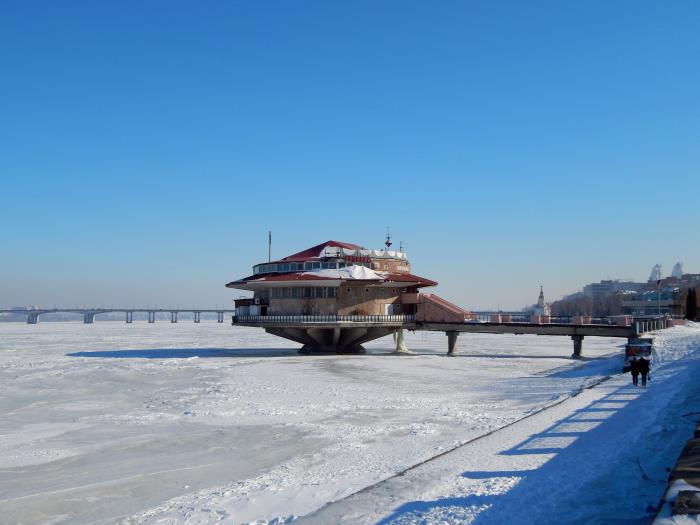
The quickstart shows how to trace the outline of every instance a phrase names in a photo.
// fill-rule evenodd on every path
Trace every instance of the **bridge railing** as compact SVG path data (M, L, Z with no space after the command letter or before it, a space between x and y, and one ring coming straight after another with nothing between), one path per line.
M482 314L476 315L476 321L481 322L492 322L493 316L498 315L502 323L509 324L533 324L532 316L528 314ZM549 316L547 322L535 324L574 324L574 316ZM619 324L615 318L601 317L597 318L589 318L585 324L601 325L608 326Z
M671 318L659 318L657 319L635 320L634 325L635 333L638 335L648 332L664 329L672 326L675 324Z
M243 315L241 316L233 316L232 321L233 324L258 324L263 325L286 324L326 324L349 323L380 324L414 324L414 315L263 315Z

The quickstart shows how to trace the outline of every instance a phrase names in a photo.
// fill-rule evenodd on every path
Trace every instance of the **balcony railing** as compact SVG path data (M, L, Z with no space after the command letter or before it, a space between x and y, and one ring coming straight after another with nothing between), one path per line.
M233 324L262 324L266 325L285 324L332 324L345 323L382 324L414 324L414 315L263 315L243 315L241 316L233 316L232 321Z

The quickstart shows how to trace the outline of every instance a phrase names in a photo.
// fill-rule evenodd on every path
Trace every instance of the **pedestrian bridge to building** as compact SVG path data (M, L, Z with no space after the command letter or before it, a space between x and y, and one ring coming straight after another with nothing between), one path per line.
M443 331L448 337L448 355L458 355L457 337L463 333L528 334L547 336L569 336L573 343L573 358L581 358L584 337L601 337L633 339L644 333L669 327L676 323L671 319L641 319L599 318L595 319L582 317L534 319L530 316L510 317L507 322L498 320L492 321L493 316L489 314L487 322L477 318L468 320L448 322L442 321L432 322L415 315L371 315L349 316L325 315L272 315L268 316L232 316L233 325L262 327L269 333L301 343L305 352L322 351L346 353L363 351L361 345L368 341L405 330L418 331ZM397 351L402 351L403 336L397 338Z

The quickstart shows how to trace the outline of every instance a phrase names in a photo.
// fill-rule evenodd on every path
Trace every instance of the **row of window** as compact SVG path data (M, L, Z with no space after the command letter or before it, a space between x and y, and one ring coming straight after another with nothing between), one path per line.
M336 298L338 289L334 287L290 287L288 288L274 288L263 291L261 295L266 295L268 299L273 298L277 299L284 298Z
M338 288L334 287L285 287L283 288L271 288L262 290L255 292L255 297L263 299L298 298L336 298L338 295ZM397 294L397 289L393 288L390 293ZM364 288L365 294L370 292L370 288ZM352 288L346 288L346 293L351 293ZM406 287L401 291L406 292Z
M324 269L332 269L343 268L351 265L344 262L306 262L302 263L273 263L256 265L254 268L254 274L265 273L272 273L277 272L282 273L300 271L306 271ZM370 263L354 263L355 265L362 266L371 267Z

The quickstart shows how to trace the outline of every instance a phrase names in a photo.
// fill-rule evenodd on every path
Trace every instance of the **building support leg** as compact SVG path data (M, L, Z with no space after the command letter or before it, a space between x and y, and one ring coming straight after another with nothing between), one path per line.
M217 322L219 323L223 323L224 321L224 313L223 311L219 311L218 313L217 311Z
M155 322L155 312L149 311L148 314L148 323L152 323L151 324Z
M573 354L570 356L575 359L582 359L582 344L584 337L583 335L572 335L571 338L573 342L574 349Z
M95 314L93 313L87 312L85 313L84 314L84 324L92 324L94 321Z
M395 353L400 354L407 354L411 353L407 346L405 342L404 333L404 329L399 329L394 332L394 339L396 344Z
M459 333L456 331L445 332L448 338L448 349L447 356L455 356L458 354L457 339Z
M39 315L30 313L27 318L27 324L37 324L38 322L38 316Z
M200 318L201 312L196 312L195 310L194 315L194 323L200 323Z
M129 324L133 323L133 312L129 311L127 311L126 314L126 323Z
M172 313L171 311L171 323L177 323L178 321L178 312L173 311Z

